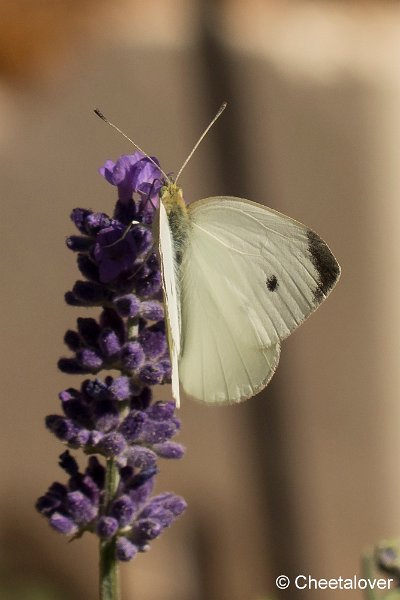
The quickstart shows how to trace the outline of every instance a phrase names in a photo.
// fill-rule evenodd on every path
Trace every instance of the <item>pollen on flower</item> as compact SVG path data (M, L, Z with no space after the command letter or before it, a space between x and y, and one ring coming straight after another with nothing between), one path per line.
M71 220L79 232L67 238L67 247L75 253L81 277L64 297L68 305L83 307L99 307L99 318L85 317L77 319L76 328L67 331L63 340L70 355L59 359L58 366L63 373L89 376L77 387L71 387L60 392L61 413L46 416L46 428L69 448L61 455L59 464L69 478L65 484L53 483L45 494L38 499L36 507L56 532L76 536L88 531L105 540L115 539L116 558L125 562L148 549L150 543L184 511L186 504L182 498L170 493L151 497L159 458L178 459L184 455L184 447L172 439L179 432L180 422L175 416L175 403L153 401L151 386L170 381L171 367L165 330L160 270L150 228L162 183L162 175L156 158L153 163L139 152L129 156L122 156L116 162L108 161L99 171L108 182L117 187L118 196L113 215L77 208L72 211ZM119 484L113 498L106 498L106 471L104 462L112 459L119 472ZM89 455L87 466L81 471L76 460L70 453L70 449L80 449Z

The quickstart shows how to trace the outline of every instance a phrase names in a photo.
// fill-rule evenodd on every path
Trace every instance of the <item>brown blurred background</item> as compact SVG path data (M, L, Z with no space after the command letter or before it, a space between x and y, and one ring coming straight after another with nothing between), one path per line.
M209 408L187 401L180 412L187 455L180 463L164 462L157 489L181 493L189 502L187 514L152 547L151 551L122 568L124 600L190 600L333 599L344 593L347 600L362 598L361 592L275 590L275 576L350 577L359 572L360 552L380 539L400 535L400 341L399 294L400 246L400 9L399 2L246 0L210 0L96 1L4 0L0 5L0 147L2 303L2 403L0 527L0 598L7 600L95 600L97 596L97 544L89 536L71 544L51 531L33 509L35 500L53 480L63 478L56 461L63 447L43 428L44 415L58 411L57 392L74 381L56 371L56 359L65 352L62 336L81 313L63 304L63 295L77 277L73 256L65 248L64 239L72 230L68 215L75 205L110 211L116 194L95 171L105 160L133 150L91 114L97 105L170 171L176 170L223 99L230 105L181 178L187 201L218 194L242 195L287 213L318 231L333 249L343 269L341 283L323 307L285 344L277 375L265 392L238 407Z

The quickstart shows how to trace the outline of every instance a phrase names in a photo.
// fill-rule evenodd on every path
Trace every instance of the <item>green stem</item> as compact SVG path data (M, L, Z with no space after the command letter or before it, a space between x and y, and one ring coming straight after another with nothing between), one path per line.
M120 589L118 564L115 555L116 538L100 541L100 561L99 568L100 600L120 600ZM117 468L113 459L108 459L107 463L105 483L105 493L101 512L105 512L116 491L119 481Z

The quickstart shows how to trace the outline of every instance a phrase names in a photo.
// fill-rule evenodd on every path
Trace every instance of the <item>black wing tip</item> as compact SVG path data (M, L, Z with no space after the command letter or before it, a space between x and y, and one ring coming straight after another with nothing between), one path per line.
M308 249L312 262L318 273L319 278L317 287L314 293L315 302L318 304L327 296L334 286L339 278L341 270L339 265L326 243L314 232L308 229L307 233L308 245Z

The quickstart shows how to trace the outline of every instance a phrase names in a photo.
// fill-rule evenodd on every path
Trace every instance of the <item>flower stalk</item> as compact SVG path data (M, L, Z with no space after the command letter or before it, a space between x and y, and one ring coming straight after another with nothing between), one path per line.
M116 557L116 539L112 538L109 540L100 540L99 580L100 600L120 600L119 566ZM102 510L104 514L108 505L112 500L118 488L118 470L114 460L110 458L107 462L105 481L105 492Z
M100 579L99 584L100 596L100 600L120 600L119 566L115 557L116 551L116 542L114 538L109 541L101 540L100 543L100 560L99 569Z

